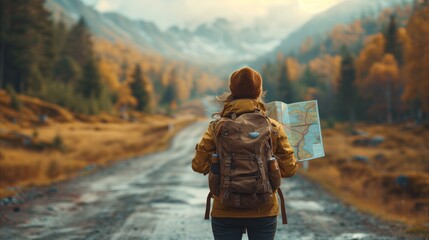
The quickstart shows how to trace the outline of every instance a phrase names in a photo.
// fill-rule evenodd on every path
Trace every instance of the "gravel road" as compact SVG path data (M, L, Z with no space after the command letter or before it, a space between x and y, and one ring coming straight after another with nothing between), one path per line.
M198 122L181 131L173 141L171 148L163 152L121 162L109 168L102 169L93 174L87 175L43 190L41 194L31 193L33 200L25 200L19 204L11 204L0 206L0 215L3 219L0 229L0 239L50 239L54 240L79 239L137 239L170 240L212 239L210 221L203 220L206 195L208 191L206 176L194 173L190 166L196 144L207 126L208 122ZM286 196L289 225L278 225L277 239L409 239L402 225L383 222L359 212L335 199L314 184L299 176L283 180L282 189ZM242 239L248 239L246 235Z

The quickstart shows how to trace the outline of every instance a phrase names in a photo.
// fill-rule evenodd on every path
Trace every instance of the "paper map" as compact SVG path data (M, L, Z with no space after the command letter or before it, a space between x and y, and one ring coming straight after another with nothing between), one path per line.
M291 145L293 147L295 156L298 161L306 161L325 156L322 138L320 120L318 110L317 100L301 102L288 104L278 101L271 102L266 104L268 112L267 111L267 116L276 120L282 124Z

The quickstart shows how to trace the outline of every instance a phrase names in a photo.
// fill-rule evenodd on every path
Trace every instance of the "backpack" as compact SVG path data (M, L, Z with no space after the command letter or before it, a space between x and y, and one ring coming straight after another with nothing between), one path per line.
M256 112L244 113L238 116L234 112L228 117L223 117L215 122L214 133L214 137L216 149L216 153L212 155L212 166L209 176L209 184L210 192L207 199L206 218L207 220L210 209L210 201L213 195L219 198L222 204L225 206L237 208L255 208L260 206L270 199L274 191L278 189L282 203L282 209L283 223L285 223L285 217L284 202L280 188L281 178L279 169L272 150L273 145L271 137L273 133L273 127L268 117L263 114L257 109Z

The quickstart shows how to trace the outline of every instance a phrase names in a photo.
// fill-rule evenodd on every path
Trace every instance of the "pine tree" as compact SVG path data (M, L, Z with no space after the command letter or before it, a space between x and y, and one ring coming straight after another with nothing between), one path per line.
M146 78L139 64L136 64L134 72L132 76L133 80L130 85L131 91L132 91L132 95L137 99L137 104L136 109L140 111L146 112L149 111L150 101L150 94L148 90L148 83Z
M344 120L348 119L353 126L356 119L356 115L355 111L356 105L357 91L355 85L355 74L354 59L347 47L343 46L341 51L342 53L341 70L340 68L339 84L337 100L337 104L339 112L339 117Z
M54 68L54 79L62 82L67 84L70 83L74 83L79 79L81 74L81 70L79 66L75 61L73 58L67 56L63 56L57 61L56 62Z
M391 15L388 27L385 33L384 34L385 40L386 38L385 53L388 54L392 54L398 62L399 65L401 66L403 62L402 49L402 47L398 40L397 31L398 29L396 21L396 17L395 15Z
M54 24L53 49L54 53L54 59L57 61L61 58L65 56L66 49L67 49L65 44L68 36L68 30L65 23L62 18L62 15L60 19L57 23Z
M307 87L312 87L317 88L321 87L317 77L311 70L309 66L308 65L305 69L303 74L300 80L300 82L306 86Z
M21 0L0 0L1 17L0 44L0 83L2 88L9 84L13 86L17 92L23 92L29 90L29 82L34 71L39 71L43 79L49 79L52 71L52 59L53 55L52 48L52 34L53 36L52 22L50 19L50 14L44 7L44 0L25 1ZM38 86L40 84L32 84Z
M84 18L80 18L79 22L74 26L73 26L68 35L66 42L66 47L67 45L66 51L67 55L71 56L79 65L83 67L85 65L90 61L91 61L94 55L93 52L93 46L90 33L85 22Z
M287 103L291 103L295 100L295 96L293 87L291 81L290 81L287 67L286 62L282 61L279 68L280 72L278 76L278 80L277 85L278 83L278 90L277 88L278 94L278 100L283 101Z
M77 89L82 96L88 99L93 98L98 99L96 98L100 97L103 86L98 68L95 60L91 60L84 65L82 76L78 83Z
M167 85L162 98L161 102L166 105L169 106L177 99L177 87L175 83L175 81L172 81Z
M263 90L267 92L266 99L264 100L269 101L273 101L277 100L277 96L278 92L276 87L276 83L272 81L275 81L275 77L274 80L272 76L273 69L276 65L269 62L268 62L262 66L261 75L263 80L262 85L263 83Z

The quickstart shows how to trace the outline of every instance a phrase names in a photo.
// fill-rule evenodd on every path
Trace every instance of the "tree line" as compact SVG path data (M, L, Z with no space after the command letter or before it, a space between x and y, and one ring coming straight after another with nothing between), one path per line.
M72 24L60 20L54 21L51 13L44 8L44 0L23 1L19 0L2 0L0 4L1 13L0 48L0 88L6 89L10 92L31 95L64 106L77 113L96 114L103 112L121 112L133 109L145 112L151 112L160 106L166 109L170 109L190 98L212 91L218 87L215 83L219 81L215 77L205 73L201 70L179 62L167 61L159 56L146 56L136 49L123 44L113 43L99 39L91 35L85 19L81 17L76 23Z
M343 25L335 27L326 39L313 43L311 37L303 43L299 53L291 53L285 56L279 54L275 62L264 64L261 71L265 81L265 89L269 92L267 101L276 100L291 102L313 99L317 99L320 105L321 117L327 120L336 120L380 122L390 123L408 120L415 120L421 122L429 117L429 67L427 42L429 42L429 7L426 1L385 10L377 17L365 17L347 26Z

